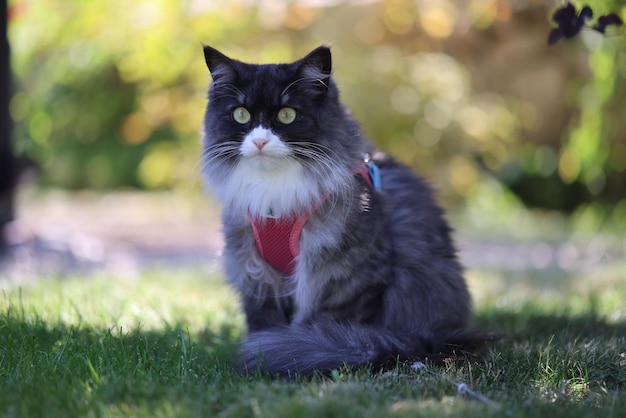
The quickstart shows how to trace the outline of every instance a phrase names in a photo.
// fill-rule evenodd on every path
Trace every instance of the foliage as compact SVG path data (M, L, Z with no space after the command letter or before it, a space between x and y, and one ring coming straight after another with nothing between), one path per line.
M230 365L243 322L233 297L220 280L203 278L204 274L182 271L151 273L135 279L110 277L47 279L20 287L4 284L0 302L0 387L9 389L0 391L0 415L63 417L93 416L180 417L307 417L332 416L339 417L422 416L593 417L622 416L626 411L625 338L623 300L626 295L622 266L596 272L591 283L586 275L537 278L535 274L512 277L489 272L473 272L470 278L473 287L480 289L478 324L507 332L508 336L475 361L428 367L418 372L403 364L388 372L339 370L331 378L289 383L258 377L239 377ZM456 383L462 383L496 403L489 406L474 398L457 394ZM516 289L504 293L501 288Z
M553 11L561 2L490 0L455 2L448 0L389 0L363 3L346 0L337 2L237 1L216 5L199 1L181 2L174 0L123 2L63 2L43 0L36 3L13 1L10 35L19 87L10 107L17 124L15 148L42 163L45 183L74 188L88 187L107 188L129 185L144 188L174 187L195 182L198 175L199 133L209 77L202 58L201 43L210 44L239 59L257 62L293 60L321 43L333 43L335 71L346 101L371 137L381 146L431 178L449 204L472 198L481 183L493 177L506 186L501 193L514 193L524 204L570 211L593 200L613 204L626 197L626 145L622 122L626 96L625 36L582 30L582 39L549 48L544 44ZM618 0L588 2L598 15L612 13L624 17L626 7ZM572 3L580 10L582 1Z
M552 21L558 25L550 32L547 43L552 44L563 38L568 39L578 35L583 28L588 27L587 22L593 18L593 11L590 6L585 6L578 12L574 5L568 2L564 6L557 9L552 16ZM601 33L605 33L608 26L620 26L624 23L616 13L610 13L597 18L596 24L589 27Z

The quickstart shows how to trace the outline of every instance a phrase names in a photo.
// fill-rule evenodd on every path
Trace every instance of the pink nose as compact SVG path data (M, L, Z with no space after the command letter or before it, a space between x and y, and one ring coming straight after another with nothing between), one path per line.
M264 147L269 141L270 140L264 139L256 139L252 141L256 146L259 150L262 150Z

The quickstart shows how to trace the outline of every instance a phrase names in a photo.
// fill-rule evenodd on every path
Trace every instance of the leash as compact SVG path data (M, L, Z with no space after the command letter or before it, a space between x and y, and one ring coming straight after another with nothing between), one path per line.
M461 382L461 383L453 381L453 380L448 378L441 373L438 373L431 369L427 367L425 363L419 361L414 363L410 366L412 370L424 373L428 373L438 378L445 380L449 383L456 387L457 394L463 396L469 396L483 403L492 407L497 407L500 405L482 394L474 391L465 383Z

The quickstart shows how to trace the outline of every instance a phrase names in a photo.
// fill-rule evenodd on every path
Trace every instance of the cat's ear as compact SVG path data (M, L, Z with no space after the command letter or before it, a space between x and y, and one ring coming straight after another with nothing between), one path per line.
M301 75L306 78L311 78L321 82L324 86L328 86L328 80L332 73L332 65L331 52L329 46L319 46L299 61L299 66L298 70Z
M214 82L220 80L234 78L236 77L236 69L233 61L225 55L213 48L205 45L203 48L206 63Z

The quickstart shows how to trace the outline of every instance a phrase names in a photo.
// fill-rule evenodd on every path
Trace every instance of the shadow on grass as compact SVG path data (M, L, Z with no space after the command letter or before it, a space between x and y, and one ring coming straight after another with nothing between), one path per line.
M482 326L502 330L509 339L520 340L530 339L568 338L575 336L579 338L605 338L621 336L626 336L626 322L611 322L593 312L582 314L555 314L531 312L522 312L502 310L493 310L478 315L477 322Z
M268 383L277 393L272 394L260 384L238 376L232 365L240 331L231 326L216 327L193 334L188 332L184 323L170 324L159 330L116 329L48 322L36 319L24 319L17 311L0 312L0 388L12 388L0 391L0 415L17 416L213 416L223 411L235 411L232 415L253 416L254 405L249 405L251 392L258 400L267 395L284 401L294 393L296 385ZM579 315L547 314L530 309L517 312L498 310L482 313L477 319L479 325L504 332L507 336L491 348L475 367L474 389L487 392L491 388L504 388L513 394L514 404L528 397L533 405L544 405L544 397L565 394L569 406L578 397L570 392L579 390L591 399L590 392L621 391L626 388L626 369L623 355L626 351L626 324L611 322L593 313ZM390 392L409 389L391 386ZM414 388L414 378L410 378L410 388ZM385 378L382 374L372 380ZM591 389L580 390L581 385Z
M493 347L492 353L497 361L507 366L501 370L513 385L520 384L529 385L550 382L553 386L568 382L591 386L599 390L620 391L626 389L626 323L609 321L593 312L572 315L542 313L530 311L514 312L503 310L494 310L479 316L476 321L482 326L502 331L505 337Z
M0 390L0 415L33 416L83 416L98 410L102 412L112 405L122 405L160 403L188 398L196 394L197 399L204 399L207 388L229 386L239 379L232 367L238 331L230 326L223 326L215 331L207 329L195 335L189 334L184 324L172 324L159 331L137 329L131 330L98 328L85 325L72 326L61 323L48 323L35 319L24 320L17 314L9 312L0 314L0 387L12 390Z

